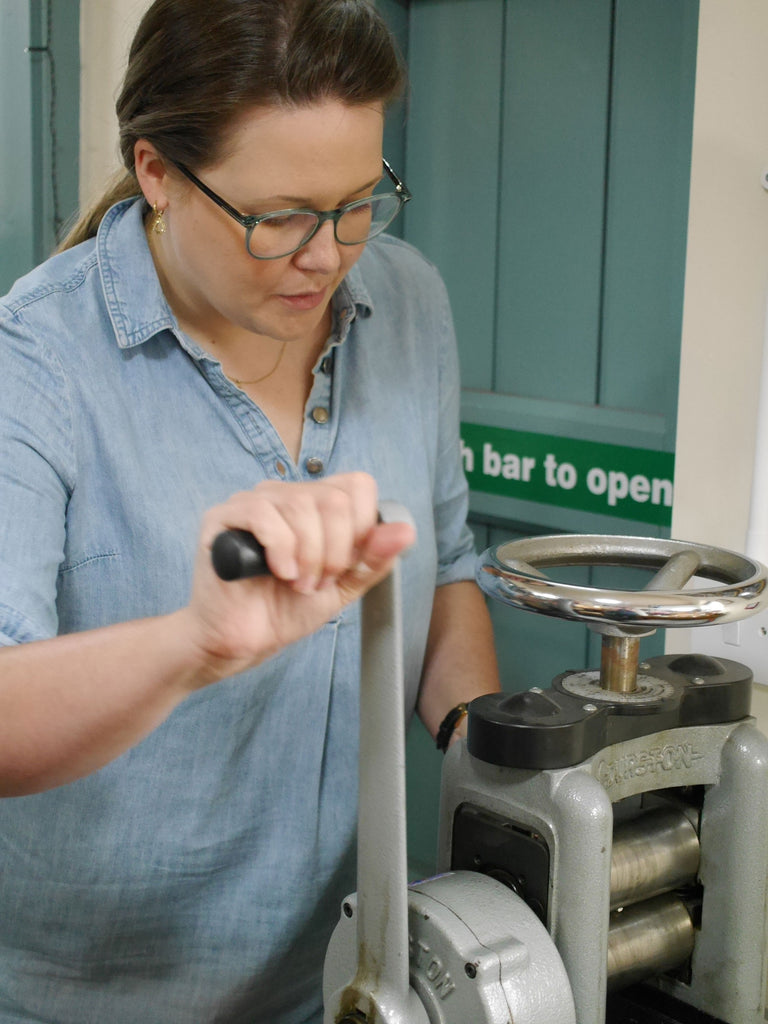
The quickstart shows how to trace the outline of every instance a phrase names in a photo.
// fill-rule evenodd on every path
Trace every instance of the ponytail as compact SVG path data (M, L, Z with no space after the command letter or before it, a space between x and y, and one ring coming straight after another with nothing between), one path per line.
M56 252L62 252L96 235L100 223L107 210L118 201L140 195L141 191L135 176L125 169L121 169L110 179L104 192L75 222L56 248Z

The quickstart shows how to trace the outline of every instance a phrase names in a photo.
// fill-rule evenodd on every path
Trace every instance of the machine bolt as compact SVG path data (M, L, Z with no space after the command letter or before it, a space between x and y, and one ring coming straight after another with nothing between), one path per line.
M695 685L701 685L705 683L705 679L702 677L692 677L691 682Z
M588 703L583 706L583 711L590 713L594 712L598 710L596 705L592 703Z
M477 968L475 964L467 962L464 969L467 976L471 979L475 979L477 975Z

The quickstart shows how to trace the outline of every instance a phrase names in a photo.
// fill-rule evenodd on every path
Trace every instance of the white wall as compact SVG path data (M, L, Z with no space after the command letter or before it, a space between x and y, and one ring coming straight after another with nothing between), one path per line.
M762 0L701 0L698 51L676 461L676 487L672 536L745 551L752 485L759 386L768 294L768 193L761 185L768 164L768 5ZM668 650L701 649L707 630L668 631ZM763 730L768 732L768 690L757 689L754 702ZM768 652L757 666L743 658L763 681L768 683ZM742 660L739 649L730 646L722 652L736 661Z
M127 54L131 39L141 15L148 5L148 0L81 0L80 21L81 65L80 152L80 202L83 207L98 196L105 182L120 165L117 137L117 124L114 106L127 60Z
M673 519L673 535L742 550L745 541L751 488L758 386L768 291L768 193L761 186L762 175L768 166L768 6L764 0L701 0L694 126L677 446L676 495Z

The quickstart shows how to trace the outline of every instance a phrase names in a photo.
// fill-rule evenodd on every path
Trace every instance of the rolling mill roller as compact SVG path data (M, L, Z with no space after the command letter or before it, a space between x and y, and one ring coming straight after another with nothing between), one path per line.
M607 977L609 991L614 991L649 976L679 968L687 962L693 952L695 933L692 910L696 900L679 895L680 890L691 892L696 884L700 858L700 843L696 828L686 813L676 808L658 807L643 812L638 817L616 824L613 834L610 879L610 920L608 933Z

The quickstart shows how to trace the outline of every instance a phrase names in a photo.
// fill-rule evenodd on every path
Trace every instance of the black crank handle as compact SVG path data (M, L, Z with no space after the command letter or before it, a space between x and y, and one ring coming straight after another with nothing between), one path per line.
M267 564L264 547L251 532L239 529L228 529L218 534L214 540L211 553L214 570L222 580L229 581L267 575L271 572ZM403 506L391 501L380 501L379 506L378 522L406 521L415 526L410 513Z
M251 532L238 529L228 529L218 534L214 540L211 551L213 567L216 573L222 580L229 581L266 575L270 573L263 546Z

